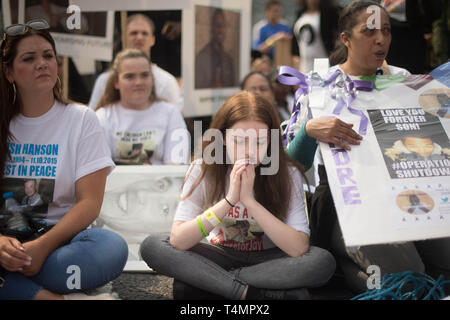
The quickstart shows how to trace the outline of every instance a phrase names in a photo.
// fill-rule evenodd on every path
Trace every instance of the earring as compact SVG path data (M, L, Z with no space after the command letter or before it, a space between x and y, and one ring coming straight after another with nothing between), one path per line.
M14 104L16 100L17 92L16 87L14 81L12 84L14 96L13 95L13 100L12 104Z

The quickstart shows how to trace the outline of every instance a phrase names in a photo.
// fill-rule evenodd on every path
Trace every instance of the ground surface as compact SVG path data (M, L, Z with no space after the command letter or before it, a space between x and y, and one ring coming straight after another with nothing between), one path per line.
M173 279L156 273L133 273L125 272L112 282L112 291L118 294L119 298L123 300L173 300ZM314 300L346 300L354 296L345 286L342 279L338 278L333 278L328 285L323 288L309 290Z

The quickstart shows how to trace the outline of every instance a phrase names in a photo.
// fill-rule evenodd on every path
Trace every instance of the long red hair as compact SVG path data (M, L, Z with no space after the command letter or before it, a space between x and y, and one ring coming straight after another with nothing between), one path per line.
M239 121L250 120L258 121L264 123L268 126L269 130L273 129L278 130L277 140L278 138L278 157L274 157L279 161L279 168L277 173L272 175L261 175L261 168L271 166L273 163L261 164L256 168L256 175L254 184L255 192L255 199L270 212L281 220L285 219L289 208L291 192L293 188L289 174L288 166L294 166L299 170L305 180L304 169L297 163L288 157L284 150L281 135L279 118L273 107L268 101L258 94L254 94L246 91L241 91L228 99L218 111L211 122L210 129L218 129L222 133L222 137L225 137L226 129L230 128ZM204 205L205 209L223 199L226 194L226 177L232 165L226 163L226 153L225 146L222 142L223 151L223 162L219 163L208 164L203 160L201 173L187 194L183 199L188 198L203 179L207 182L207 201ZM202 155L209 145L216 141L202 141ZM271 150L272 141L269 138L268 151ZM270 155L273 160L274 155Z

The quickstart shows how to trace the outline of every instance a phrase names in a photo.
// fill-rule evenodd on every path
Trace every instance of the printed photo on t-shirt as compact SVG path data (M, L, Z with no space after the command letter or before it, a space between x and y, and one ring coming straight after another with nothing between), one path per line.
M0 200L0 225L6 225L7 227L14 228L12 224L16 224L20 222L20 218L27 218L26 220L40 221L47 217L49 203L53 202L53 198L55 183L55 179L13 178L4 178L0 187L0 191L2 196Z
M119 165L137 165L152 164L151 159L159 143L159 131L155 129L138 132L116 132L116 153L114 161Z

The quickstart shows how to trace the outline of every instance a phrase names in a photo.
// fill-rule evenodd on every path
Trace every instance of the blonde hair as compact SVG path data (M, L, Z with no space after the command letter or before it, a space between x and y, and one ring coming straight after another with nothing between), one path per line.
M119 52L116 56L110 70L112 73L108 79L105 90L96 107L96 109L112 105L120 101L120 91L115 88L115 84L118 78L120 71L120 67L124 59L130 59L145 58L148 62L150 67L150 71L152 70L151 63L148 57L145 52L137 49L126 49ZM153 102L158 100L156 96L155 89L153 73L150 72L153 82L151 93L149 97L149 101Z

